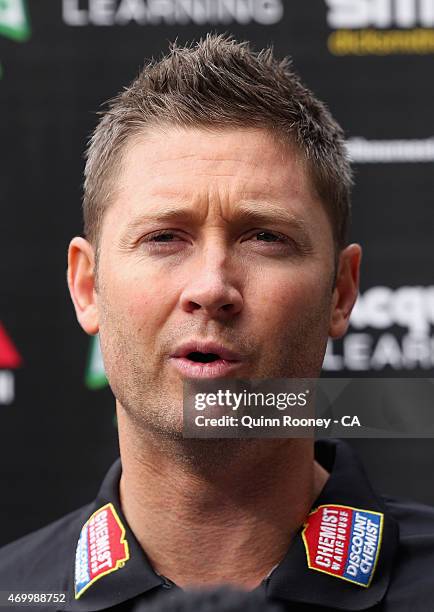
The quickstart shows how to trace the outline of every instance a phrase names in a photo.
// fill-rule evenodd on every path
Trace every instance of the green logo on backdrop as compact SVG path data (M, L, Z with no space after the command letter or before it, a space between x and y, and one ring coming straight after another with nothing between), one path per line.
M27 41L30 37L31 32L29 19L25 0L0 0L0 34L15 41L22 42ZM2 75L2 68L0 63L0 79Z
M23 42L29 39L31 31L25 0L0 0L0 34L19 42Z
M93 336L91 340L87 365L85 375L85 383L88 388L94 390L101 389L108 385L103 362L102 355L100 347L99 336Z

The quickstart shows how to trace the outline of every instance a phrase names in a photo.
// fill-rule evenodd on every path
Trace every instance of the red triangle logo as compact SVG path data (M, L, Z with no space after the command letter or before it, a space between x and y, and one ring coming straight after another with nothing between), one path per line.
M21 357L15 347L11 340L7 334L2 324L0 322L0 369L13 369L17 368L21 365L22 361Z

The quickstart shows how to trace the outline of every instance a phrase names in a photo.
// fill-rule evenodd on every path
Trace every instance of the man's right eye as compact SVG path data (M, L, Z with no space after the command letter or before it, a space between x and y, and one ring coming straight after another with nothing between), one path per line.
M152 236L148 237L147 241L150 242L171 242L171 241L175 236L175 234L170 232L162 232L162 233L152 235Z
M178 232L166 230L161 230L161 231L148 234L141 239L140 244L142 248L146 249L151 253L169 253L177 251L181 248L185 247L188 241L187 241L185 236Z

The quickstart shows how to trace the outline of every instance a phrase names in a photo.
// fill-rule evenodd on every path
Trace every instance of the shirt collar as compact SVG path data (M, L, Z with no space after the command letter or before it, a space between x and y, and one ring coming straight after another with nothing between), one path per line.
M388 513L381 500L375 495L357 458L349 446L341 441L318 441L315 446L316 460L331 474L324 488L313 506L312 511L321 506L334 504L383 514L382 540L374 575L369 587L363 587L309 568L301 531L295 536L285 557L267 579L266 585L268 597L294 602L314 604L340 610L366 610L382 600L387 590L398 541L398 526ZM128 559L123 566L94 581L77 600L72 600L66 610L70 612L96 612L115 605L163 585L165 580L154 571L146 555L130 529L122 512L119 497L119 483L121 472L121 460L117 460L106 475L94 504L93 513L107 504L112 504L120 524L125 530L124 534L128 549ZM71 588L70 592L74 593L74 563L72 563L70 581Z

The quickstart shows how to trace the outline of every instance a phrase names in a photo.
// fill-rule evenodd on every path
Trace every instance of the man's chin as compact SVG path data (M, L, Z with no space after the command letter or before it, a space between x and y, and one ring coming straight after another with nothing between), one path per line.
M172 415L166 413L165 415L158 414L154 416L147 414L145 419L142 422L142 427L151 434L162 437L166 439L180 440L183 439L183 419L182 414L177 413Z
M153 433L153 442L159 453L174 463L192 472L210 475L224 473L227 468L228 463L233 462L249 453L254 453L254 448L258 441L254 439L228 439L206 438L184 438L182 431L165 429Z

